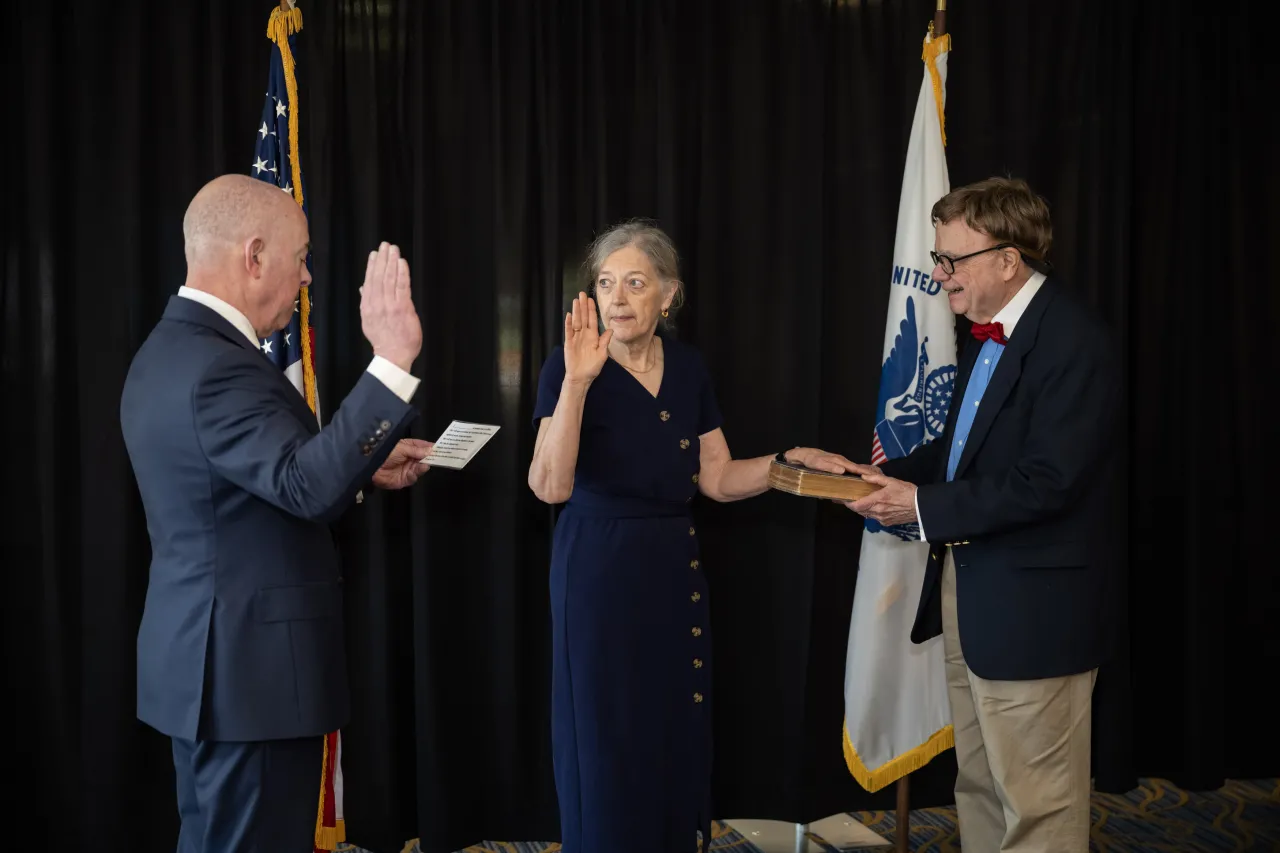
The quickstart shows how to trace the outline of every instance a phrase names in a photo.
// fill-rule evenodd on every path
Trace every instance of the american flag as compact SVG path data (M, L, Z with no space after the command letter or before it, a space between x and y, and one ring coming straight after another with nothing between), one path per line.
M268 82L260 125L257 131L252 176L275 185L296 200L307 214L307 206L298 147L297 87L293 52L296 34L301 28L301 9L274 9L267 30L271 43ZM303 396L319 419L320 411L314 371L314 333L310 323L310 287L302 289L288 327L259 342L262 350L286 375ZM310 270L311 259L308 255L307 263Z
M266 36L272 42L267 89L251 173L254 177L271 183L294 198L306 214L307 206L299 154L297 82L294 55L296 34L302 29L302 14L295 0L282 0L280 7L272 10ZM304 397L319 421L320 410L314 370L314 334L310 324L310 287L303 287L289 324L285 329L260 342L263 351L286 375ZM317 781L317 821L315 830L314 853L330 853L346 841L343 811L342 740L339 732L330 732L323 739L322 777Z

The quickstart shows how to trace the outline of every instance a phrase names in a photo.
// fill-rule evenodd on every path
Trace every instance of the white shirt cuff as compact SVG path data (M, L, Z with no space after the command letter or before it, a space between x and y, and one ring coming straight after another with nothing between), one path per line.
M919 540L923 542L927 542L927 540L919 508L918 497L918 487L913 496L913 497L919 530Z
M366 371L378 379L406 403L410 401L421 381L381 356L375 356Z

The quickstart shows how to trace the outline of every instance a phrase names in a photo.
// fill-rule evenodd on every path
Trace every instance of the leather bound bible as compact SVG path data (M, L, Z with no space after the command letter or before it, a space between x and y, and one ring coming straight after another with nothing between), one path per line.
M881 486L865 482L860 476L846 473L838 474L811 469L777 458L771 462L768 481L770 488L800 496L845 501L857 500L879 490Z

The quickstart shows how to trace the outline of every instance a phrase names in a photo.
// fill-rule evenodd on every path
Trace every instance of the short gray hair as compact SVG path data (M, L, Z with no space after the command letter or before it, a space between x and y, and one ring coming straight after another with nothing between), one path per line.
M673 241L654 221L646 219L632 219L611 227L596 237L587 250L584 266L590 288L592 293L601 268L609 256L626 247L634 245L646 255L664 286L674 286L677 291L669 310L672 314L684 303L684 289L680 276L678 252Z

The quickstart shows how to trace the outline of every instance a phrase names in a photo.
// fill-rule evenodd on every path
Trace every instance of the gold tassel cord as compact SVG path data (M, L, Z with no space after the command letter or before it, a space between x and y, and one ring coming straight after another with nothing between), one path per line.
M277 8L272 10L267 29L267 37L280 49L289 103L289 151L294 200L302 207L304 200L301 176L299 137L299 107L294 59L288 41L289 36L300 32L303 27L302 10L296 7L287 11ZM309 287L302 287L300 294L300 320L304 389L307 403L312 412L316 411L316 383L312 355L309 320L310 310Z
M309 318L310 312L309 287L301 287L299 296L301 317L300 321L303 367L304 389L308 406L314 414L317 408L316 403L316 382L312 356Z

